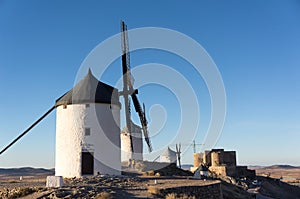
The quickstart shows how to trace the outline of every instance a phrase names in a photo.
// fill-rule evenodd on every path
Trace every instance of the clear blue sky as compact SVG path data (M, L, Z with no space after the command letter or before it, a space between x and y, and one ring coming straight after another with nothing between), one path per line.
M300 165L299 143L300 139L300 27L300 2L296 0L279 1L273 0L257 0L241 1L237 0L219 1L191 1L187 2L161 1L16 1L0 0L0 111L0 148L4 146L26 128L45 111L54 104L54 101L73 86L76 74L82 62L91 50L102 41L119 32L119 24L121 19L126 21L129 29L149 26L169 28L186 34L201 44L214 60L222 76L227 94L227 116L222 134L216 146L237 151L239 164L263 165L278 164ZM55 131L55 112L48 117L20 141L0 157L0 167L19 167L23 166L46 167L54 167ZM167 64L181 72L190 80L200 102L201 110L201 120L196 142L200 143L209 121L209 95L201 78L194 75L192 70L182 70L181 66L187 63L170 53L150 51L132 53L132 66L152 62ZM140 98L149 106L157 103L162 104L171 115L162 131L169 133L175 130L177 119L176 112L172 111L176 102L171 94L161 88L145 87L140 90ZM191 149L182 157L185 163L193 162ZM112 67L111 74L121 75L118 67L120 62L116 61ZM105 82L116 81L108 72ZM154 147L160 140L153 139Z

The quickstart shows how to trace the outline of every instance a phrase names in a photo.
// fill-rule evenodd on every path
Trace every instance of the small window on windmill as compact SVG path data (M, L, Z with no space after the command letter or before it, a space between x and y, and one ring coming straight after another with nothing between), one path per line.
M67 104L63 104L63 109L66 109L67 108Z
M90 136L90 128L85 128L85 136Z
M90 107L90 104L85 104L86 109L87 108Z

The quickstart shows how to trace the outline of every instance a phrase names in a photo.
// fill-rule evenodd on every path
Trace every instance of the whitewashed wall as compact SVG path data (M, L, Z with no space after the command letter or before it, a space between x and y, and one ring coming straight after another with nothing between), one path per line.
M94 174L95 176L98 172L102 174L119 175L121 174L121 161L120 138L120 130L119 126L120 122L120 110L118 106L107 104L92 104L88 107L84 104L76 104L72 105L68 105L66 109L61 106L57 107L56 130L56 147L55 170L55 175L66 177L81 177L81 153L84 151L92 152L94 156ZM85 128L90 128L91 132L90 136L85 136Z
M160 156L160 162L173 163L177 163L177 157L175 156Z
M134 153L131 152L131 146L130 137L128 133L126 128L122 131L121 136L121 147L122 151L121 153L122 161L128 161L129 159L142 160L143 160L143 146L142 133L141 128L132 125L131 129L132 131L132 136Z
M173 151L168 148L160 155L160 162L173 163L177 163L177 157L176 152Z

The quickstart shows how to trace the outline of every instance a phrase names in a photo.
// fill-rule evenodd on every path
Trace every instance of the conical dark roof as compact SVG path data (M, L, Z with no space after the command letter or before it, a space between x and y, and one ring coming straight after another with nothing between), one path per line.
M170 157L175 157L176 156L176 152L172 150L168 147L161 155L161 156Z
M74 104L97 103L103 103L119 105L120 106L118 90L117 89L99 81L96 77L94 77L90 69L89 70L87 74L81 81L76 84L74 88L73 88L58 99L56 101L55 105L56 107L62 105Z

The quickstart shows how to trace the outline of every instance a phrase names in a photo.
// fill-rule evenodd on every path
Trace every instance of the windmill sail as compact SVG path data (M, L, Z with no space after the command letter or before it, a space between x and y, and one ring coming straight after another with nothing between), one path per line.
M128 130L129 136L130 134L131 148L132 152L134 152L133 149L133 145L131 131L131 121L130 112L131 114L130 105L130 101L129 96L131 96L135 109L139 116L146 143L147 143L149 151L150 153L152 150L152 148L150 140L148 134L147 119L146 121L145 113L142 109L138 99L137 96L138 90L134 90L133 87L134 79L131 74L130 69L130 58L128 42L127 27L123 21L121 22L122 40L122 60L123 82L123 91L121 92L124 97L125 113L126 125Z
M141 108L140 104L136 95L136 93L134 93L131 95L132 99L135 109L139 116L143 131L146 143L147 143L149 152L153 151L152 150L152 147L148 134L147 119L146 121L145 113Z
M130 68L128 49L128 45L127 28L124 22L122 20L121 25L121 29L122 43L121 41L122 47L122 62L123 82L123 93L125 109L125 114L126 124L130 138L131 146L131 150L134 151L132 142L131 127L131 121L130 112L131 114L130 105L129 95L130 89L129 91L130 77Z
M180 144L176 144L176 152L179 166L180 169L181 167L181 144L179 143Z

